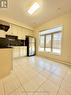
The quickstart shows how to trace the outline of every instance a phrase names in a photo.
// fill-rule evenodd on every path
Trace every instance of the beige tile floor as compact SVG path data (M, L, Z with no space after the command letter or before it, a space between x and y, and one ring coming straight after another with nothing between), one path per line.
M65 65L55 62L39 57L35 56L36 57L27 57L15 59L13 61L13 70L9 75L4 78L0 80L0 95L71 95L71 68Z

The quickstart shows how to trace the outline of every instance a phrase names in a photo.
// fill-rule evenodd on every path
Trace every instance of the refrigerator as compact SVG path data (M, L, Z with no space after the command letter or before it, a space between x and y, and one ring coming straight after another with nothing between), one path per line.
M26 36L26 40L27 50L27 56L34 56L36 53L36 39L34 37L30 36Z

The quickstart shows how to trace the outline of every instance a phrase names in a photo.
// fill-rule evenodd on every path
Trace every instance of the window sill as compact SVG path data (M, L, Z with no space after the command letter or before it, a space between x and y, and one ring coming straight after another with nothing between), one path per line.
M61 56L61 54L60 53L56 53L45 51L39 51L37 52L44 53L45 53L57 56Z

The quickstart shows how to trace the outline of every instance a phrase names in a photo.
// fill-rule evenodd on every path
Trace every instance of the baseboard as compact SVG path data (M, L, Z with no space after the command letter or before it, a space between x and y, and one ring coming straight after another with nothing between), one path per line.
M38 55L37 56L45 58L52 61L58 62L65 65L71 66L71 63L66 61L55 59L56 58L45 57Z

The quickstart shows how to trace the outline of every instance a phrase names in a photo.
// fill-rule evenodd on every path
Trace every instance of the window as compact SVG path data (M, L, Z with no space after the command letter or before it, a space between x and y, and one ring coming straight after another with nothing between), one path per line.
M60 54L61 52L61 39L62 33L60 32L56 33L54 33L53 36L53 43L52 52Z
M51 52L51 35L49 34L50 35L46 35L46 44L45 51L50 52Z
M44 40L45 36L40 36L40 42L39 51L44 51L44 43L45 41Z
M44 31L40 32L39 36L40 34L40 42L39 47L39 51L52 52L52 53L61 54L61 46L62 34L63 26L59 26L61 27L58 27Z

